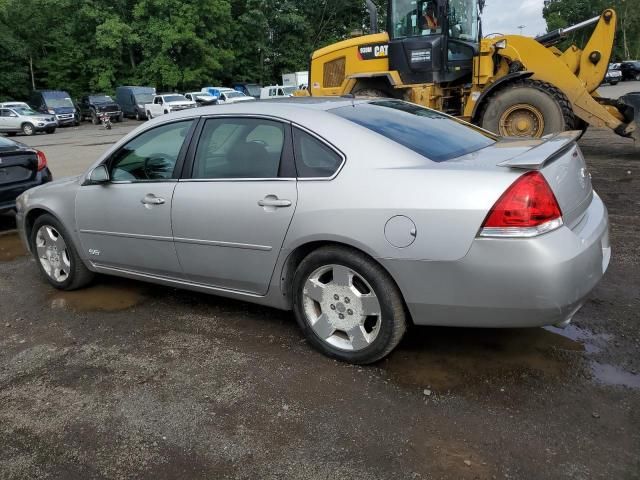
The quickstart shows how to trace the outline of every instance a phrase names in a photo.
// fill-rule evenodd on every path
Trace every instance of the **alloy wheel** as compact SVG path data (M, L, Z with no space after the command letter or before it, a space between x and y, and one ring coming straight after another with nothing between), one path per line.
M311 273L304 284L303 297L303 310L309 325L318 337L335 348L347 351L358 351L369 347L377 337L380 330L381 318L381 308L377 295L365 278L352 269L342 265L333 264L320 267Z
M39 228L36 237L36 246L38 259L45 272L49 277L57 282L61 283L68 279L71 271L71 263L67 246L61 234L52 225L44 225Z

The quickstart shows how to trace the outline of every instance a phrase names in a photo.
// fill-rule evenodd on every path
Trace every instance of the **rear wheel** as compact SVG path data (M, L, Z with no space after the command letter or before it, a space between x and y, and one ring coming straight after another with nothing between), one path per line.
M372 260L356 250L338 247L323 247L309 254L300 264L293 279L293 299L295 316L306 337L314 347L330 357L356 364L365 364L377 361L389 354L399 343L406 329L406 322L404 306L399 290L386 271Z
M35 133L35 129L33 125L30 123L24 123L22 126L22 133L25 135L30 136L34 134Z
M37 261L38 267L49 283L56 288L63 290L74 290L85 286L90 283L95 274L87 269L78 255L66 231L60 222L54 217L48 214L44 214L35 220L31 233L30 243L33 254Z
M532 137L539 138L546 134L570 130L574 127L576 120L568 100L560 90L545 82L527 79L513 83L495 92L486 100L480 122L482 127L505 137Z

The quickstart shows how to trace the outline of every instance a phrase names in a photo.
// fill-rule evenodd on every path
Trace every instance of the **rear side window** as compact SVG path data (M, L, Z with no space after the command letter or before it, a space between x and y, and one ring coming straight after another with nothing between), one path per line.
M434 162L443 162L481 149L495 143L495 138L438 112L416 105L401 101L391 100L369 102L328 110L333 113L371 130L410 149Z
M297 128L294 128L294 149L296 166L298 177L317 178L331 177L338 169L342 162L342 157L326 145L311 135Z

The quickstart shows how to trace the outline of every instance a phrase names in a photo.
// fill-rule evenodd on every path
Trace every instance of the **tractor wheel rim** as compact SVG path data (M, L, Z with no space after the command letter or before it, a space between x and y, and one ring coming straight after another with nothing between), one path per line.
M516 137L531 137L540 138L543 134L545 125L542 112L534 106L529 104L518 104L510 107L501 115L499 126L499 133L501 136Z

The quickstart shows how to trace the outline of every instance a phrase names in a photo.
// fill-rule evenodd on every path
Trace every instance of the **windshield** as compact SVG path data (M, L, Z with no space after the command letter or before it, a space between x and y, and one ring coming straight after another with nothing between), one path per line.
M15 112L19 114L19 115L28 116L32 116L37 115L39 114L30 108L21 107L19 108L14 108Z
M97 95L93 96L90 96L90 100L95 103L113 103L113 99L109 96L105 95Z
M164 101L167 102L184 102L188 100L182 95L166 95L168 96L164 96Z
M74 106L73 102L72 102L71 98L47 98L46 103L49 108L62 108L69 107L73 108Z
M246 96L244 93L236 91L225 91L221 93L224 93L227 98L245 97Z
M495 138L444 114L416 105L396 100L385 100L332 109L329 111L377 133L408 148L434 162L442 162L482 149L495 143Z
M477 0L450 0L449 7L449 16L448 20L450 37L473 42L478 41L478 30L479 10L477 4Z
M152 103L154 98L154 95L150 93L139 93L141 94L136 94L135 97L137 103L140 104Z

